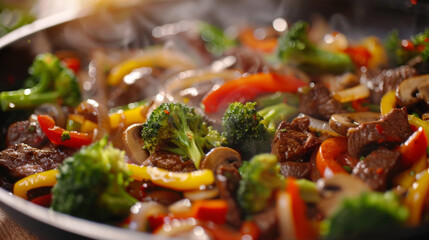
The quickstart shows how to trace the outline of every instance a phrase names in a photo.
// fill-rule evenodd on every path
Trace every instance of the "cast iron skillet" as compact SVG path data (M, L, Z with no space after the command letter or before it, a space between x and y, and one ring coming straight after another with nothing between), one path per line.
M316 13L327 19L333 28L353 38L368 35L376 35L382 38L391 30L395 28L399 30L403 38L418 32L429 26L429 3L421 0L415 5L408 1L402 0L391 1L367 0L356 1L346 0L267 0L263 1L257 0L203 0L157 1L145 1L141 4L114 9L105 8L94 11L87 9L80 11L70 11L38 21L0 38L0 90L10 90L20 88L22 81L27 75L27 70L35 56L39 53L67 49L71 49L77 52L85 59L91 51L98 48L119 49L130 49L152 45L151 30L158 25L186 20L202 19L227 28L232 24L242 24L269 25L274 18L282 17L291 22L299 20L310 20ZM40 207L0 189L0 207L13 219L41 239L164 239L152 235L114 227L77 218ZM398 231L382 236L369 236L374 239L415 239L429 236L429 225L424 225L417 228ZM5 149L4 141L7 127L11 122L28 118L27 112L0 112L0 148Z

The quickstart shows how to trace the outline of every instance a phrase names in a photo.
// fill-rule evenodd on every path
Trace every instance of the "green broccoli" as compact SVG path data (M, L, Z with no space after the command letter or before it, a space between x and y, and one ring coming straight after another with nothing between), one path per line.
M125 188L130 181L130 173L124 160L124 152L114 148L111 144L107 144L107 138L103 138L102 140L82 149L71 157L67 158L59 168L59 176L57 176L57 183L52 190L53 197L52 201L51 208L57 211L83 218L99 221L108 221L127 216L131 206L138 201L127 193Z
M272 135L261 121L263 120L262 116L255 110L255 103L249 103L244 104L237 102L230 104L224 114L222 121L223 130L222 135L225 139L225 145L239 151L243 159L249 159L253 156L259 153L266 153L271 152L271 145Z
M401 65L405 64L413 58L420 54L425 62L429 62L429 41L428 43L429 35L429 29L410 37L410 40L405 40L411 45L407 48L403 47L402 39L399 38L399 32L395 29L390 32L386 38L385 42L385 46L389 57L389 61L395 65Z
M396 195L392 192L381 193L373 192L366 192L357 198L347 199L343 200L342 204L332 217L324 221L323 225L326 232L324 234L327 239L344 239L372 234L381 233L387 230L391 230L401 226L408 217L408 209L401 205Z
M284 103L280 103L270 106L264 108L257 112L264 118L260 122L265 125L270 133L274 134L278 125L281 121L290 119L298 114L298 110L295 108L288 105Z
M275 155L268 154L255 155L249 162L243 162L243 165L238 169L243 179L241 179L237 195L237 199L240 206L249 214L256 213L266 208L272 198L273 195L276 190L284 188L285 185L284 176L280 174L280 165Z
M354 65L351 59L347 54L341 53L336 53L323 50L317 47L318 46L309 40L307 31L308 29L308 23L304 22L296 22L287 33L279 38L277 54L280 60L295 65L302 70L309 73L332 73L337 74L354 70Z
M30 76L24 83L25 88L13 91L3 92L0 93L0 103L3 111L14 109L24 109L33 108L43 103L54 102L61 101L64 105L71 106L75 106L80 103L81 97L79 87L77 83L76 77L72 71L63 65L58 58L50 54L39 54L36 58L29 70Z
M220 135L214 130L208 127L202 116L196 113L194 109L180 103L163 103L154 110L148 119L146 123L143 124L142 137L145 143L143 147L151 153L162 150L178 154L192 160L198 170L201 161L205 155L203 149L209 150L214 147L220 146L222 139Z
M214 25L207 23L204 22L200 24L200 29L201 39L205 42L205 46L208 52L209 52L217 56L220 56L223 52L229 48L233 47L238 44L237 43L236 41L225 34L223 30Z

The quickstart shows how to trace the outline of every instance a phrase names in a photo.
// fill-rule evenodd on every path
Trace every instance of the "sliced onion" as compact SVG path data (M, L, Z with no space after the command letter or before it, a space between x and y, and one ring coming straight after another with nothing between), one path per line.
M219 192L217 188L213 188L215 189L198 190L192 191L188 191L183 193L184 197L185 197L193 201L208 199L214 198L215 197L219 195Z
M143 231L147 231L148 221L148 217L160 214L166 214L167 212L167 208L162 205L158 203L154 202L138 202L132 206L130 210L131 212L130 219L129 228L133 230Z
M292 240L296 239L295 229L294 224L291 202L291 197L288 193L284 191L281 191L277 193L276 204L276 208L278 219L278 228L280 232L280 239L283 240Z
M309 128L311 131L329 134L329 135L334 136L341 136L330 127L328 122L324 121L314 118L302 113L300 113L297 117L297 118L301 117L305 117L309 118L310 121Z
M168 211L171 213L175 214L179 214L183 213L188 212L191 210L192 204L190 200L186 198L184 198L172 204L168 207Z
M188 218L186 219L175 219L171 220L171 222L163 224L158 230L154 232L154 234L164 236L171 237L186 234L184 233L189 233L197 226L198 222L196 219L192 218Z

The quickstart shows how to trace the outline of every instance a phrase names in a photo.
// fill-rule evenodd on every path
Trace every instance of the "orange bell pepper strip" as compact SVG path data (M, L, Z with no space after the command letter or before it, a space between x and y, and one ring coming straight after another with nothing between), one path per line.
M399 150L401 154L401 159L402 165L406 166L404 167L409 167L419 160L421 157L426 155L427 151L428 143L427 138L424 131L422 127L419 127L418 130L413 133L404 143L400 145Z
M239 39L242 44L253 49L262 51L263 52L270 53L274 51L277 46L278 42L277 38L256 39L254 35L254 29L249 28L245 28L239 35Z
M192 214L195 219L203 221L210 221L219 224L224 224L226 221L226 215L228 211L228 206L226 201L222 199L214 199L210 200L202 200L194 202L192 208Z
M229 103L238 101L245 102L253 99L257 96L264 93L283 92L296 92L301 87L306 86L309 84L291 75L281 75L273 73L256 73L230 81L222 85L222 86L205 97L202 102L205 108L205 113L214 113L221 109L225 109Z
M55 121L48 115L37 115L38 121L42 130L51 142L57 145L61 145L66 146L72 148L79 148L88 145L92 143L92 137L86 133L82 133L75 131L68 131L62 128L55 125Z
M341 137L337 137L333 138L330 138L324 141L319 148L316 157L316 166L323 178L330 175L339 173L343 173L347 174L347 172L337 161L336 163L336 158L345 153L347 153L347 138Z

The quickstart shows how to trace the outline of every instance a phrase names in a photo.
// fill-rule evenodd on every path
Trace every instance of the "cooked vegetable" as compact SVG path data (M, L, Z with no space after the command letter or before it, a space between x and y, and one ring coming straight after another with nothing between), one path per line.
M321 175L321 176L328 177L332 176L333 174L342 173L347 173L343 166L342 166L337 162L337 158L338 158L343 154L347 153L347 138L341 137L337 137L333 138L330 138L324 141L319 148L316 158L316 166Z
M273 195L276 191L284 187L284 177L280 173L280 166L276 157L270 154L262 154L254 156L250 161L244 163L239 169L239 171L242 177L237 194L238 204L249 214L256 213L263 210L269 205Z
M249 159L253 156L259 153L265 153L270 152L272 135L267 129L262 122L263 118L257 112L255 108L255 103L250 103L243 104L237 102L230 104L223 117L222 122L223 129L222 136L225 136L226 146L236 149L241 155L243 159Z
M416 131L400 146L399 151L401 154L401 160L402 164L406 167L409 167L416 162L423 156L426 156L428 144L428 141L424 131L421 127Z
M331 217L325 221L327 232L325 237L328 239L342 239L383 232L387 230L393 230L404 225L403 224L408 217L408 211L406 207L401 206L398 198L394 193L390 192L384 193L369 192L367 193L363 193L360 197L356 198L345 199L342 203L340 209Z
M91 144L92 140L91 136L87 134L74 131L68 131L60 127L56 126L54 120L50 117L46 115L38 115L37 118L41 128L51 142L57 145L61 145L73 148L79 148Z
M56 176L58 173L58 171L54 169L55 170L50 170L43 172L30 175L18 181L14 184L13 193L18 196L25 199L28 199L27 193L29 190L41 187L49 187L53 186L56 182Z
M313 73L341 73L354 70L354 66L353 63L348 55L343 53L336 53L323 50L316 46L316 44L311 42L308 37L308 23L304 22L297 22L290 28L288 32L279 39L277 54L279 59L290 64L296 65L297 67L306 72Z
M244 102L253 100L257 96L264 93L285 92L296 92L301 87L306 86L309 84L291 75L283 75L271 73L256 73L233 80L230 81L224 84L204 98L202 102L206 113L214 113L224 109L228 106L229 103L239 101Z
M411 226L417 226L422 220L422 214L425 202L429 193L429 173L427 168L421 174L418 179L418 180L413 183L404 201L405 205L409 208L410 214L407 223Z
M237 42L226 34L225 34L223 30L216 26L208 23L201 23L200 26L200 30L201 38L205 43L206 50L213 54L218 56L220 55L226 50L237 45Z
M260 39L256 38L254 33L255 29L250 28L246 28L240 32L239 37L240 42L244 45L253 49L267 53L271 53L275 51L276 48L278 43L278 39L275 37L270 37L262 39Z
M269 106L258 111L258 115L259 113L261 115L263 119L262 119L261 123L264 124L270 133L274 133L279 123L282 121L290 119L298 114L298 110L295 108L288 105L284 103L280 103L275 105Z
M220 145L212 145L217 144L223 141L218 133L214 129L208 128L201 115L197 114L194 109L179 103L163 103L153 111L147 122L143 124L142 137L144 141L144 148L151 153L162 150L178 154L193 161L196 168L198 169L200 165L200 161L204 158L204 151Z
M410 37L410 39L403 39L403 40L399 38L399 32L396 30L391 31L386 38L385 43L386 49L388 54L389 60L392 64L399 65L405 64L413 58L420 55L426 63L429 61L429 45L428 41L429 37L429 29L426 29L425 31Z
M106 221L124 217L128 215L131 207L137 200L127 193L125 188L131 180L131 174L124 160L124 152L117 149L113 148L111 144L107 144L107 138L103 138L102 140L82 149L77 153L71 157L67 158L59 168L59 174L57 183L52 190L53 196L51 207L57 211L84 218L100 221Z
M61 102L65 105L70 106L74 106L78 105L81 99L80 91L77 82L76 77L72 71L61 64L60 60L51 54L39 54L36 58L29 70L30 76L24 83L25 88L13 91L5 92L0 92L0 102L2 110L5 111L15 109L23 109L34 108L39 105L45 103L52 103Z

